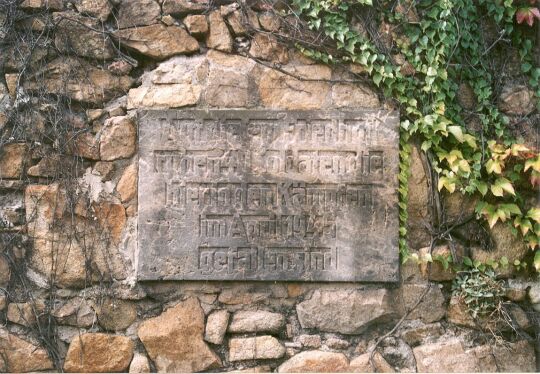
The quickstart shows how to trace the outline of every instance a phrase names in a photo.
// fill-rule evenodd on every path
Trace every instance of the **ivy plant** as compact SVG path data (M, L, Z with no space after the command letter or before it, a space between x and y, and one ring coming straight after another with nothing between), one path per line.
M292 0L295 14L304 19L311 30L324 35L335 43L336 48L334 53L308 45L298 44L298 48L309 57L328 63L360 64L370 76L374 85L380 87L386 97L397 102L401 110L399 191L400 197L400 251L404 261L409 257L406 238L408 183L411 152L410 138L419 139L422 150L430 154L431 165L438 179L437 186L439 190L478 196L477 216L485 219L490 228L500 221L508 224L516 235L520 235L535 254L533 263L535 270L540 271L540 210L525 197L540 186L540 155L513 138L508 130L509 119L500 112L495 104L495 77L489 66L488 56L496 42L491 46L485 46L479 19L487 18L499 28L499 40L505 40L518 50L522 75L528 76L528 84L535 93L538 111L540 104L540 68L534 65L532 37L518 23L531 23L530 18L536 16L536 8L531 5L515 4L513 0L437 0L397 1L381 0L374 5L371 0ZM374 39L373 34L357 26L360 15L375 6L379 19L374 20L380 25L386 25L394 44L381 49L383 41ZM474 94L473 112L482 127L479 131L471 131L468 127L457 94L462 80L468 83ZM411 11L418 16L410 17Z

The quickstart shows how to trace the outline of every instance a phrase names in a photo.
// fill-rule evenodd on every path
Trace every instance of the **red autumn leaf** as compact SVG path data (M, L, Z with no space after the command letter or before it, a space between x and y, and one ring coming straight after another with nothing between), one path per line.
M536 18L540 20L540 12L538 8L534 7L520 7L516 13L516 19L518 23L519 24L523 23L525 20L529 26L532 26L534 22L534 18Z

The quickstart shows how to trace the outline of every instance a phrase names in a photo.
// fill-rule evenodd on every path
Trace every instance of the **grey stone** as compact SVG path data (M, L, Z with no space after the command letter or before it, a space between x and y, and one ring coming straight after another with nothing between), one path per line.
M240 311L235 313L229 326L229 332L236 333L261 332L279 332L285 323L285 319L282 314L265 311Z
M538 282L533 283L530 288L528 292L528 294L531 304L539 304L540 302L540 281L536 281Z
M102 60L114 57L115 51L112 44L99 20L93 18L81 16L74 12L68 12L54 13L53 17L57 28L55 39L55 45L61 52L69 54L75 54L79 56Z
M215 344L222 344L224 336L226 332L230 314L225 310L220 310L214 312L208 316L208 319L206 324L205 337L204 339L208 342Z
M283 357L285 353L285 347L275 338L271 336L257 336L259 337L241 338L234 338L229 341L229 361L237 361L259 359L275 359Z
M123 330L129 327L137 318L137 311L134 303L127 301L110 298L106 298L98 308L97 315L99 323L105 330L114 331Z
M132 27L149 25L157 23L161 12L160 6L156 0L124 0L119 4L118 15L118 26L120 29Z
M418 372L434 373L443 372L478 372L477 361L475 356L465 352L461 342L457 338L450 340L432 344L427 344L414 348L414 354L416 361Z
M399 308L400 313L404 314L416 304L421 296L426 292L427 292L420 303L410 313L406 319L420 319L424 322L429 323L435 322L443 318L446 313L446 301L438 284L406 284L399 288L400 299ZM429 290L425 291L428 286Z
M325 344L328 348L333 349L340 350L348 348L350 344L348 341L339 338L333 337L329 337L325 342Z
M302 346L310 348L319 348L321 345L321 337L318 335L299 335L298 340Z
M408 345L413 346L417 345L425 341L425 340L437 338L444 334L444 330L441 324L439 323L426 324L418 323L418 321L414 321L412 326L405 328L400 334L400 336Z
M381 342L380 347L380 352L384 358L391 366L396 368L400 372L415 372L416 366L415 359L412 348L400 338L388 337Z
M96 320L96 311L95 313L93 302L80 297L76 297L63 302L61 302L52 312L52 314L60 324L81 327L89 327L93 326Z
M138 276L140 280L174 279L209 280L389 281L398 281L398 235L397 185L398 159L398 118L395 113L371 110L353 111L313 111L309 112L237 110L139 111L139 148L138 211L140 248ZM387 312L375 307L375 315L369 311L363 314L377 319Z
M344 334L358 334L374 323L389 321L394 315L394 311L391 306L391 302L388 291L384 289L376 290L348 290L326 291L316 290L311 298L297 305L297 310L299 321L303 328L316 328L322 331L329 332L338 332Z

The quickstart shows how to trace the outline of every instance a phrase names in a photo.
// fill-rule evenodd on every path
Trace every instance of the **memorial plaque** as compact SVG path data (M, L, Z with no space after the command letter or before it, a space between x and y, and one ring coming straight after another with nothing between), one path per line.
M143 280L175 279L180 280L262 280L398 282L398 161L399 121L397 113L380 110L338 111L165 110L139 112L138 247L138 279Z

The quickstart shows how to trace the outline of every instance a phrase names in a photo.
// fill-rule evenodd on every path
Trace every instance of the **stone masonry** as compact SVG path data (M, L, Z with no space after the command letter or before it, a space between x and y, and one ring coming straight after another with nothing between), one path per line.
M525 279L512 272L501 274L519 335L507 326L502 328L505 341L494 344L487 329L471 320L462 301L451 297L451 281L456 275L434 265L430 270L410 262L402 264L392 284L343 282L138 280L136 271L141 248L137 244L138 208L156 197L138 192L140 145L146 145L139 132L140 113L153 110L264 110L297 111L395 110L372 85L349 82L365 73L357 66L331 67L307 58L272 34L287 31L267 4L282 2L182 0L22 0L10 8L0 8L0 372L235 372L535 372L537 367L534 344L525 338L539 333L540 287L539 279ZM409 243L412 251L429 251L430 237L425 224L430 218L430 187L419 148L413 144L409 200ZM500 109L516 122L534 107L534 96L529 86L514 83L509 65L499 102ZM496 253L506 253L510 261L527 256L527 250L503 225L492 229ZM473 203L460 197L442 196L446 214L456 216L474 208ZM43 36L31 46L8 39L13 30ZM404 321L392 335L380 343L370 363L371 347L405 315ZM464 109L472 104L465 86L459 94ZM473 258L485 258L493 253L473 247ZM536 122L526 127L532 147ZM434 251L443 255L451 249L439 242ZM412 312L408 312L424 293L424 298ZM169 267L164 253L159 264ZM14 19L14 28L6 29Z

